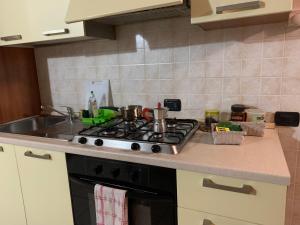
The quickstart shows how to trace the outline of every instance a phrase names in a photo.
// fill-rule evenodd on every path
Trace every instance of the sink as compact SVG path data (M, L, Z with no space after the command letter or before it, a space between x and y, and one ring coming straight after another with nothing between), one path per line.
M34 116L36 117L32 117L12 122L6 124L0 125L0 132L12 133L19 134L26 134L34 132L39 130L43 130L62 122L66 121L66 117L56 116Z

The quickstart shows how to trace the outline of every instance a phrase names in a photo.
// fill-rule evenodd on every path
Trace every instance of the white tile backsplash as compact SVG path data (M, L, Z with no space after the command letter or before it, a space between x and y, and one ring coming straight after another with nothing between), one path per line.
M230 104L241 103L257 106L267 111L286 110L300 111L300 28L289 28L283 23L206 31L197 26L191 25L188 18L169 19L132 24L117 27L117 41L97 40L41 47L35 49L42 104L65 105L70 105L78 110L84 107L84 92L82 83L86 80L110 79L113 98L115 105L138 104L151 107L165 98L181 98L183 111L171 115L179 117L191 117L196 118L203 117L205 108L218 108L222 110L230 110Z

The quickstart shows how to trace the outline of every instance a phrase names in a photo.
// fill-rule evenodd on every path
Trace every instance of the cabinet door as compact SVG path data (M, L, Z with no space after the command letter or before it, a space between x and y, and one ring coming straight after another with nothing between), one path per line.
M279 225L284 225L286 196L287 187L285 186L248 180L245 180L208 174L196 173L187 171L177 170L177 183L178 205L180 207L200 211L204 211L209 213L233 218L237 218L241 220L254 222L258 224ZM229 203L231 207L227 207Z
M252 17L270 15L284 13L288 14L292 10L293 0L265 0L261 1L245 0L230 0L232 1L224 0L206 0L202 1L196 0L191 0L192 4L192 24L198 24L212 22L222 21Z
M178 225L256 225L251 223L243 221L224 217L197 211L189 210L182 208L178 208Z
M79 22L71 24L65 24L65 18L67 11L69 0L48 0L44 1L38 0L26 0L29 2L27 10L28 12L28 17L31 28L31 42L37 42L49 40L65 39L69 38L80 37L84 36L84 31L83 22Z
M28 25L26 6L27 8L27 0L1 0L0 15L0 45L9 45L27 42L30 33L29 28L29 23Z
M27 221L28 225L73 225L73 221L71 203L65 156L65 153L47 151L22 147L16 147L16 153L19 170Z
M8 145L0 144L0 178L1 176L0 185L0 225L26 225L26 221L23 203L17 164L14 150L14 146Z

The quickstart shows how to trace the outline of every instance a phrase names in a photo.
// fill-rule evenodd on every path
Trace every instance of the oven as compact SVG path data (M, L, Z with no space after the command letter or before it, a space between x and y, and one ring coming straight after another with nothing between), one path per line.
M70 154L67 154L67 162L71 195L74 221L74 225L96 225L95 205L94 196L94 186L97 184L119 189L127 190L128 206L128 213L129 225L177 225L177 210L176 187L176 170L146 165L111 160L95 158Z

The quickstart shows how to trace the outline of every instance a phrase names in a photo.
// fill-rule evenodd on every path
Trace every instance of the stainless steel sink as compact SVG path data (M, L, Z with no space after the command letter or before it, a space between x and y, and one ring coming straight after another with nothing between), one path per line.
M37 116L33 117L27 118L20 120L1 125L0 126L0 132L12 133L19 134L26 134L34 132L40 130L44 130L59 123L66 121L66 117L56 116Z
M59 116L46 115L48 116L36 116L23 119L4 124L0 125L0 132L26 135L56 139L63 140L71 140L75 134L76 134L85 127L79 120L75 120L71 123L68 118Z

